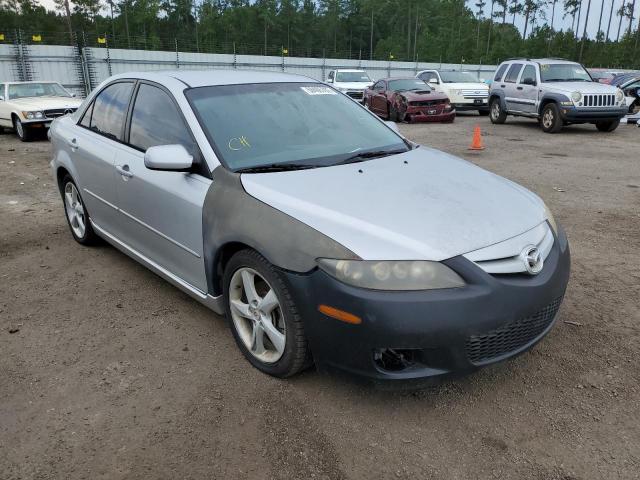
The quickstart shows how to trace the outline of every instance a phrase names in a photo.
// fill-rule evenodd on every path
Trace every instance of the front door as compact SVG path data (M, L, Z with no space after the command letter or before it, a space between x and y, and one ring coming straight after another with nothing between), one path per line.
M506 105L509 111L523 111L521 90L518 90L517 80L524 64L520 63L513 63L510 67L500 85L504 92Z
M534 114L537 113L538 101L538 91L536 73L536 68L532 65L526 65L523 70L516 88L520 102L521 100L520 107L521 111Z
M122 228L119 239L135 250L197 289L206 292L207 288L204 266L202 226L202 206L211 181L206 175L205 167L196 144L170 93L150 83L140 83L134 99L127 143L120 146L115 158L116 181ZM150 146L182 144L196 159L195 171L187 172L150 170L144 166L144 153Z

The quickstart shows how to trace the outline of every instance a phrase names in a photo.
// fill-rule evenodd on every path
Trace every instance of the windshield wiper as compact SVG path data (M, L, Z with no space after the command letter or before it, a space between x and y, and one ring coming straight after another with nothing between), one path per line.
M248 167L235 170L236 173L261 173L270 172L289 171L309 169L318 167L316 165L294 164L268 164L266 165L260 165L252 167Z
M369 159L378 158L394 155L406 152L408 150L402 149L396 150L385 150L367 151L355 154L332 165L338 165L361 162Z

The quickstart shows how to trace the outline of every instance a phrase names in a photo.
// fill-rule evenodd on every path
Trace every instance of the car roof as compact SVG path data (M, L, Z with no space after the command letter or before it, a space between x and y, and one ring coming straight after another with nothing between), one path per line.
M365 70L359 69L345 69L337 68L339 69L335 69L335 71L344 72L365 72Z
M33 84L52 83L58 84L61 82L53 81L46 81L42 80L44 81L0 81L0 83L7 84Z
M162 83L172 79L178 80L189 87L196 87L226 85L253 84L258 83L292 83L307 82L320 83L317 80L301 75L278 72L247 70L223 69L216 69L214 70L175 70L144 72L131 72L118 75L111 77L112 80L120 78L148 80Z
M382 78L381 80L389 81L400 80L420 80L415 77L405 76L407 77L402 76L404 77L392 77Z

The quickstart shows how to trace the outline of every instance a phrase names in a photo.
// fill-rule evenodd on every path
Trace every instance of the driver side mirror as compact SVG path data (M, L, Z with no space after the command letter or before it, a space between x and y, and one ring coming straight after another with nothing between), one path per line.
M528 77L526 78L524 78L521 82L522 84L532 86L536 86L536 81L534 78Z
M175 171L187 171L193 166L193 156L181 145L176 144L174 145L168 145L156 146L148 148L144 156L144 163L147 168L152 170Z
M438 81L437 77L432 77L426 82L428 83L439 84L439 79Z

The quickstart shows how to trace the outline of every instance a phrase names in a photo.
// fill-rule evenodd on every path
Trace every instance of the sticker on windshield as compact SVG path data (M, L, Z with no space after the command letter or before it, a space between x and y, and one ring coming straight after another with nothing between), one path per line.
M312 87L306 86L308 87L300 87L303 91L309 95L335 95L338 93L332 89L332 88L320 86L310 86Z

